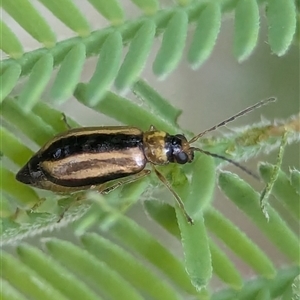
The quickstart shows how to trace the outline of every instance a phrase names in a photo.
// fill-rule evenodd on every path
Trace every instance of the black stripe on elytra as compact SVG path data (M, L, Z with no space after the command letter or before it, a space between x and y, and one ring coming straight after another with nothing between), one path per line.
M56 184L57 185L67 187L82 187L87 186L98 185L117 179L121 178L138 173L139 171L136 172L124 173L121 172L99 177L90 177L82 179L59 179L55 177L50 175L49 173L44 171L44 174L47 179L48 180Z
M126 149L138 147L142 148L142 135L116 134L101 134L96 133L92 134L80 135L69 136L65 138L61 138L52 143L40 156L41 161L49 160L53 161L58 160L74 155L85 153L99 153L115 151L120 151Z

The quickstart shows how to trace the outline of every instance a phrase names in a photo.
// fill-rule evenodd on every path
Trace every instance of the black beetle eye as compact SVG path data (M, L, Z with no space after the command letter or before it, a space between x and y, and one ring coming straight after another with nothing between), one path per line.
M179 152L176 156L176 162L180 164L184 164L188 162L188 155L184 152Z

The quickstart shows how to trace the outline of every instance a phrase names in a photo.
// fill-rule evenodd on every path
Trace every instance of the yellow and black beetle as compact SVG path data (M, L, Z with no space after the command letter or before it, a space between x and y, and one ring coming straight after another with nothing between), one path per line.
M26 164L16 175L16 179L21 182L38 188L60 192L71 192L85 189L96 188L100 193L105 193L121 185L135 180L149 174L150 170L145 169L147 163L151 163L154 171L159 178L173 194L186 217L189 222L193 222L191 218L186 212L182 201L172 188L171 184L164 177L154 166L172 163L182 164L191 163L194 157L194 151L198 151L230 162L247 172L251 174L248 170L232 160L190 145L206 133L224 125L242 115L270 102L276 98L268 98L242 111L226 120L195 136L189 142L183 134L171 135L152 126L149 130L144 132L134 127L121 126L89 127L72 129L56 136L42 147ZM131 176L125 181L118 181L112 185L108 186L112 181Z

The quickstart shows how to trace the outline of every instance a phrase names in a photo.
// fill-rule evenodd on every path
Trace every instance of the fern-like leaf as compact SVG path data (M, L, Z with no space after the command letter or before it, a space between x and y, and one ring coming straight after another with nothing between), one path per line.
M233 53L240 63L249 57L257 45L261 19L265 16L259 13L264 7L269 28L268 38L271 51L279 56L285 54L291 45L296 31L297 6L293 0L265 1L244 0L196 1L181 0L166 9L156 0L131 0L132 4L141 11L141 15L132 19L125 18L126 12L120 1L88 0L98 14L107 20L107 28L93 28L84 12L71 0L40 1L36 3L26 0L1 0L2 9L22 27L42 47L28 52L10 25L9 18L0 21L1 34L0 49L9 56L1 61L0 113L1 117L0 138L1 165L0 180L1 246L1 299L144 299L150 297L154 299L272 299L281 296L286 299L298 296L297 285L299 281L299 240L293 228L299 225L299 171L294 168L287 173L280 170L272 190L269 210L270 222L266 221L259 204L260 194L241 178L228 172L220 172L219 185L224 193L242 212L286 258L286 268L279 267L257 243L222 213L212 206L216 175L215 168L220 168L220 160L199 154L189 166L166 166L159 169L172 185L177 194L184 200L187 211L194 219L194 226L189 225L179 209L163 202L153 191L161 189L156 177L150 176L124 186L105 196L83 192L68 196L55 195L51 192L35 190L15 181L15 171L24 165L36 150L55 135L67 129L60 111L41 101L43 97L55 104L61 104L74 95L80 103L125 124L147 130L150 124L169 133L183 133L190 138L192 134L180 128L176 120L181 112L145 82L139 79L147 63L156 40L162 39L151 68L157 77L164 78L172 74L186 54L192 68L198 68L209 58L216 44L224 16L228 12L235 16ZM299 142L299 115L274 122L265 121L243 128L236 129L224 137L200 139L199 144L203 149L240 161L275 150L280 146L282 136L287 133L287 144ZM184 261L172 252L174 250L124 214L138 199L145 199L144 205L146 213L165 231L173 236L175 244L181 242ZM24 238L68 225L72 226L70 235L77 244L61 239L49 238L43 241L44 251L20 241ZM54 32L52 21L47 21L40 12L41 6L72 31L74 35L58 42L59 32ZM80 82L85 62L90 56L98 59L95 69L86 82ZM232 260L230 251L239 257L256 275L249 281ZM258 169L265 182L269 182L274 166L264 163ZM114 87L121 93L131 88L138 100L129 99L112 92ZM210 281L216 275L225 286L216 292ZM8 253L13 243L18 243L15 257ZM68 123L73 127L79 127L77 122L66 116ZM193 31L191 45L186 40L188 31ZM51 79L55 81L50 87L49 98L45 91ZM86 233L96 227L97 233Z

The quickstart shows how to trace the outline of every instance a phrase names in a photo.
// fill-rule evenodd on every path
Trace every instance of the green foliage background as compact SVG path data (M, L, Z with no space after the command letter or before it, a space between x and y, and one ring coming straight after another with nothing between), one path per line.
M283 56L293 44L298 46L299 2L290 0L264 1L245 0L235 1L178 1L174 3L160 3L154 0L131 1L140 11L139 17L127 19L121 1L88 0L96 12L108 21L109 26L92 30L87 16L70 0L40 1L14 0L2 0L3 18L1 22L1 48L9 57L3 56L1 63L1 151L3 155L1 163L1 191L2 243L5 249L1 254L1 299L195 299L297 299L299 283L299 183L300 173L295 169L280 173L273 189L272 207L268 207L270 222L266 221L259 206L259 194L246 182L233 173L221 172L217 180L215 168L220 162L199 154L193 165L183 167L169 166L161 169L185 203L195 222L195 226L189 226L180 211L162 200L170 195L161 193L155 176L138 181L103 197L93 193L83 194L86 200L71 206L60 223L56 222L62 211L74 201L74 196L63 197L34 190L15 181L14 172L26 162L37 145L41 146L55 134L66 129L61 114L57 107L73 96L82 104L125 124L147 129L150 123L167 132L191 134L178 126L177 119L181 112L173 106L140 77L156 40L160 38L161 44L152 64L153 74L161 80L172 74L185 54L190 67L198 69L212 53L224 19L235 16L233 54L240 63L250 56L259 40L260 18L266 18L268 25L267 37L270 50L274 55ZM299 142L299 117L295 116L278 122L264 121L245 128L240 128L221 138L205 138L200 142L203 148L240 161L278 149L284 130L288 131L288 143ZM284 268L271 258L236 225L211 205L216 180L225 195L241 210L260 231L285 257L287 262ZM174 241L181 241L183 255L175 255L173 250L156 236L123 214L137 199L143 199L146 213L174 237ZM26 52L3 13L8 14L41 45L38 49ZM41 4L70 29L74 32L74 37L58 42L51 23L46 20L40 10ZM67 224L71 226L68 237L57 239L51 236L35 246L30 241L11 246L15 242ZM87 82L81 82L82 70L88 57L97 57L96 69ZM231 258L231 251L253 270L255 276L249 280ZM273 167L262 163L259 172L266 183L270 180ZM211 276L220 278L222 289L217 291ZM138 97L120 97L131 88ZM30 210L42 197L45 201L35 211ZM191 43L186 40L189 31L193 31ZM78 126L77 120L67 119L72 126Z

